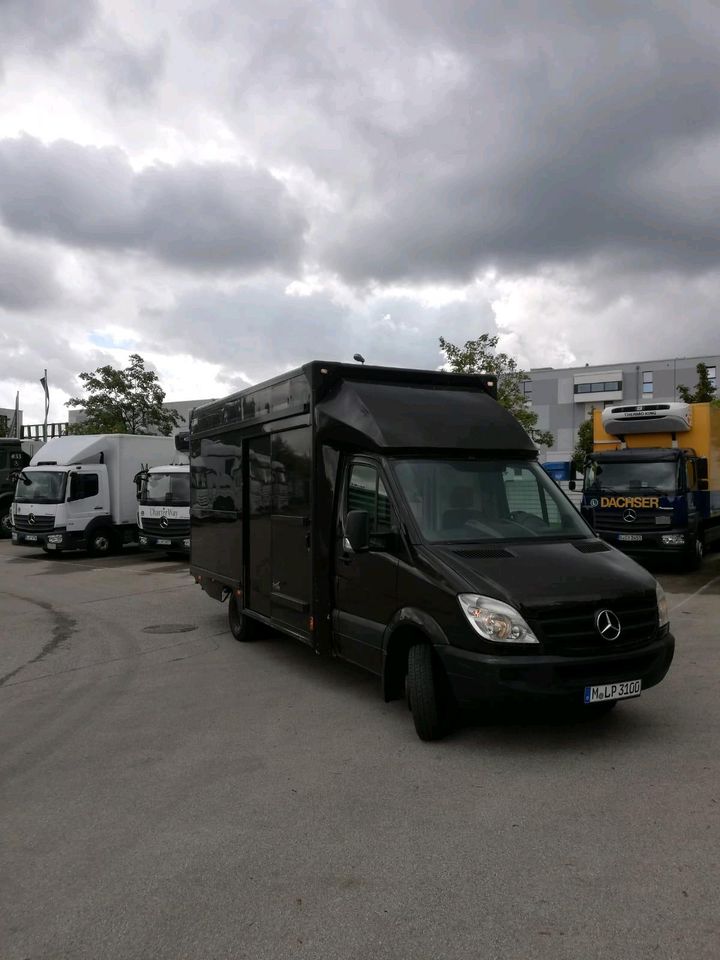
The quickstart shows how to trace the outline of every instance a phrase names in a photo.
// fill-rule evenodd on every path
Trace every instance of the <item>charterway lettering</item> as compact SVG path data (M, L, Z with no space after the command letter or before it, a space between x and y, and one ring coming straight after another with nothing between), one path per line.
M647 497L626 497L619 496L615 497L602 497L600 503L601 508L619 508L617 509L632 508L636 509L643 508L659 508L659 497L645 496Z

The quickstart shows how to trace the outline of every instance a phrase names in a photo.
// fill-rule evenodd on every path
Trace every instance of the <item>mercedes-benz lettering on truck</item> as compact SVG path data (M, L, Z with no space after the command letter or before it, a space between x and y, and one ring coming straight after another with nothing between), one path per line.
M19 474L12 511L12 539L16 545L37 546L55 553L69 549L86 549L96 555L106 554L125 543L137 541L137 509L135 477L140 471L171 460L175 441L166 437L112 434L106 435L67 436L50 440Z
M443 734L456 707L516 695L544 695L595 713L646 690L664 678L675 650L664 595L652 575L597 537L537 462L537 450L516 419L496 402L493 377L315 362L287 375L194 410L191 427L191 571L210 597L229 602L229 626L237 640L251 640L269 628L294 636L315 649L356 663L380 677L386 701L407 695L419 737L430 740ZM208 472L223 469L226 501L218 510L206 498Z
M674 556L691 568L700 564L706 546L720 540L720 409L708 403L690 404L672 402L616 406L594 413L594 450L586 463L582 507L583 515L604 540L637 557Z
M177 452L172 463L153 467L137 475L139 544L145 549L188 554L190 546L190 482L189 467L186 454ZM174 443L178 451L186 449L189 434L183 432L175 437Z

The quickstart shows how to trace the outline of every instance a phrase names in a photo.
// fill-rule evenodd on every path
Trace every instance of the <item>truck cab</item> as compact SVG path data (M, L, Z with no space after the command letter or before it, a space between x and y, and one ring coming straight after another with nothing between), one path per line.
M23 441L18 438L0 438L0 538L10 538L12 533L11 510L17 473L30 463L32 455L42 444L38 441Z
M189 555L190 545L190 466L186 463L155 466L138 475L138 522L140 546L145 549Z
M657 403L616 407L594 412L594 451L586 460L583 485L582 514L601 538L632 556L642 559L657 557L675 558L688 568L698 567L708 545L720 538L720 500L718 460L718 443L720 439L720 410L714 411L709 404Z

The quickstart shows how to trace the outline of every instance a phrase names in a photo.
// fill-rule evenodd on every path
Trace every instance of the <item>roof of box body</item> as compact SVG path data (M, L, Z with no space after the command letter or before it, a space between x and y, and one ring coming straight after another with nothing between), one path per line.
M196 410L192 421L202 430L242 423L245 409L242 399L299 379L309 385L315 399L315 420L320 438L329 444L361 450L424 450L429 449L513 452L524 457L535 456L536 448L518 421L495 401L488 391L494 392L495 380L493 376L461 374L313 361L296 370ZM273 420L292 413L293 403L289 396L286 409L249 419Z

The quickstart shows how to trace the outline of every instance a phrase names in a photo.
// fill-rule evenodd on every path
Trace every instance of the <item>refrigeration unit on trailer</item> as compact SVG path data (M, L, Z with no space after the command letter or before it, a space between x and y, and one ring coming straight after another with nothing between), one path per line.
M318 652L346 659L379 676L386 700L407 696L419 737L430 739L443 735L456 706L508 697L539 695L597 714L663 680L675 650L664 595L652 575L597 537L538 463L536 448L515 418L496 402L494 377L312 362L288 374L194 410L191 420L191 572L211 598L228 602L230 630L239 641L251 640L272 629L298 638ZM223 501L208 495L210 478Z
M45 551L57 553L69 549L86 549L96 555L106 554L128 542L137 542L137 506L135 477L140 471L171 460L175 442L169 437L109 434L105 435L67 436L50 440L19 473L12 509L12 540L16 545L42 547Z
M707 547L720 540L720 408L708 403L655 403L614 406L594 413L593 453L587 459L583 490L582 513L603 539L631 555L641 558L664 556L677 557L688 568L699 566Z

